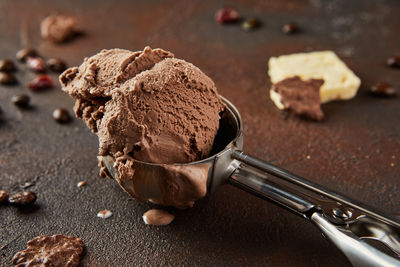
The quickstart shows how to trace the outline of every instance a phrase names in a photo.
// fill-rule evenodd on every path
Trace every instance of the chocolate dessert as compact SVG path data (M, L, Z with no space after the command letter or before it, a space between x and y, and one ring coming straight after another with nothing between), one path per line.
M75 110L77 117L83 119L91 130L99 136L99 164L102 168L101 176L107 175L102 158L110 155L115 161L114 167L118 170L122 180L135 177L135 161L165 164L187 163L203 159L209 156L219 125L220 113L224 108L212 80L192 64L180 59L176 59L172 53L163 50L147 47L142 51L135 52L119 49L104 50L90 58L86 58L81 66L68 69L59 77L63 90L76 99ZM207 176L202 170L186 173L177 166L164 166L167 174L155 187L161 187L162 195L159 199L153 201L159 204L186 207L193 205L193 201L205 195ZM135 183L135 197L145 201L141 196L144 190L141 185L150 183L139 179Z

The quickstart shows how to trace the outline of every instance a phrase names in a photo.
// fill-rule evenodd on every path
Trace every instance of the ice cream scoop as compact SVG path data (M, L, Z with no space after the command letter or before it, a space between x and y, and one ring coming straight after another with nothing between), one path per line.
M242 120L238 111L228 100L222 98L225 108L221 116L220 126L213 149L213 154L205 159L185 164L158 164L135 161L140 172L142 182L140 188L149 200L162 198L164 188L159 181L167 177L175 177L181 175L193 175L200 181L205 181L207 186L207 192L212 194L220 185L230 184L283 207L310 221L320 229L324 236L334 243L348 258L354 266L399 266L400 261L394 257L365 243L362 239L375 239L380 241L391 249L395 255L400 256L400 222L396 219L358 202L324 188L274 165L247 155L241 151L243 144ZM118 182L125 191L133 195L138 188L137 177L122 180L117 170L113 167L114 163L112 157L108 156L103 159L110 173Z
M147 47L142 51L134 52L122 49L103 50L99 53L85 60L80 66L68 69L59 77L63 90L76 99L75 112L99 138L99 162L102 176L110 176L104 166L103 158L109 156L113 158L121 180L135 180L134 189L129 191L131 196L142 201L148 200L150 194L142 187L157 182L156 186L146 188L160 188L163 192L160 197L150 199L155 203L183 208L192 206L194 201L206 195L206 180L202 179L204 169L196 168L189 173L179 168L163 165L164 179L143 179L141 165L136 162L141 161L161 164L186 163L203 159L209 156L219 127L220 113L224 108L213 81L197 67L190 63L176 58L168 51Z

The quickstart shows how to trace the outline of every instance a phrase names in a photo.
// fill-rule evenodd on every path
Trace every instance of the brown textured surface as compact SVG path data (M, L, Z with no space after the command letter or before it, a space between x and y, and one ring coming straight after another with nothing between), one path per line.
M71 66L80 64L83 57L91 55L104 48L142 49L146 45L164 48L197 66L214 80L220 92L237 106L243 116L245 127L245 151L284 167L309 179L394 214L399 214L400 130L400 99L379 99L367 95L368 87L378 81L385 81L399 87L399 70L386 68L384 64L387 57L399 53L400 4L396 1L367 2L363 1L270 1L234 1L228 5L236 7L243 16L259 16L264 27L252 32L245 32L238 26L220 26L213 21L214 11L227 2L207 1L191 1L190 5L174 1L119 2L93 1L4 1L0 2L0 58L14 57L16 51L27 44L37 47L45 57L63 57ZM8 206L0 206L0 266L7 266L16 252L24 248L27 241L40 234L51 235L57 233L80 236L88 247L82 263L87 266L174 265L199 265L341 266L349 265L346 259L307 222L281 209L229 186L223 187L213 195L197 202L193 208L185 211L170 210L176 217L171 225L164 227L146 227L140 216L151 206L130 200L114 181L97 178L97 139L78 119L67 125L56 124L51 117L52 110L59 107L72 108L72 100L58 88L38 94L31 93L33 109L20 111L10 101L13 94L28 92L23 84L34 76L19 65L20 86L0 88L0 105L3 110L0 128L0 186L13 195L27 181L35 184L29 188L38 194L37 208L30 212L18 210ZM305 122L295 117L286 118L271 102L268 95L267 60L271 56L312 49L333 49L362 80L362 86L356 98L350 101L325 104L324 109L326 120L322 123ZM40 39L40 20L55 11L76 15L87 35L65 45L55 46ZM297 21L304 31L300 35L287 36L281 33L281 26L290 21ZM105 221L96 217L97 212L106 208L113 211L113 216ZM87 186L78 189L76 182L87 180Z

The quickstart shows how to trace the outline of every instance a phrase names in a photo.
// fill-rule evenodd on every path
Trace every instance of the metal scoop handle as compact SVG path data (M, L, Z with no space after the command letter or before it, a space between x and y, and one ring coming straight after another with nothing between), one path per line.
M373 219L374 227L379 227L380 233L384 233L386 239L382 238L380 241L389 247L395 253L400 257L400 223L393 218L356 201L347 198L304 179L285 170L250 156L239 150L234 150L231 157L240 162L240 166L233 172L229 179L229 183L255 195L273 202L313 222L329 240L333 242L347 257L354 266L400 266L399 260L367 244L357 234L362 235L366 233L355 233L355 227L350 227L354 223L364 223L359 219L368 215L369 220ZM269 174L279 178L274 180ZM292 186L285 185L281 183L286 182Z

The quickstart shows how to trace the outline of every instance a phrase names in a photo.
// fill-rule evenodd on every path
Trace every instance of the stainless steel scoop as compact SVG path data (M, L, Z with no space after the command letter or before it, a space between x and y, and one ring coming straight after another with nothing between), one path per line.
M354 266L400 266L400 222L395 218L380 212L363 204L331 191L276 166L250 156L241 151L243 144L242 121L238 110L226 99L222 98L226 108L220 122L220 129L215 141L214 152L209 158L199 161L186 164L170 164L173 166L189 170L199 166L203 169L206 168L208 174L207 183L207 194L215 191L217 187L223 184L231 184L259 197L273 202L310 221L319 228L323 235L336 245L347 257ZM142 173L149 179L161 179L165 173L165 169L158 164L142 162L136 162ZM116 179L123 189L133 196L134 192L132 181L122 181L113 165L113 159L109 156L104 158L104 162L111 175ZM368 244L364 239L371 239L378 240L391 250L378 249ZM148 198L160 192L149 192Z

